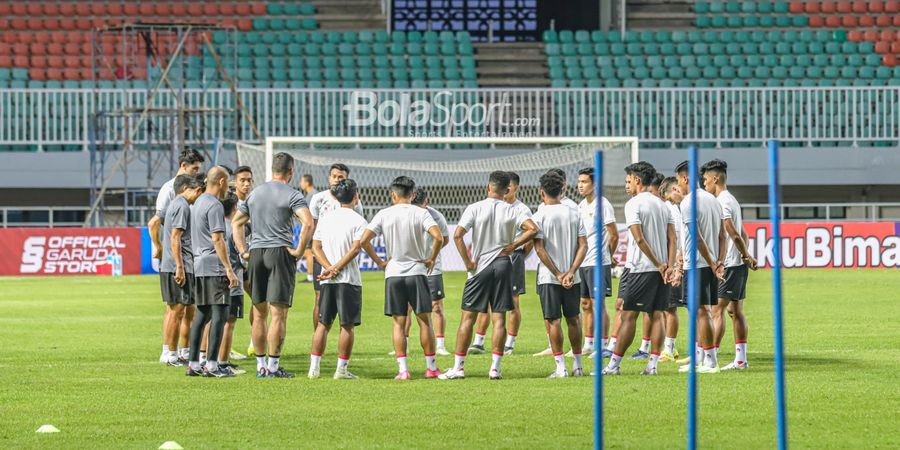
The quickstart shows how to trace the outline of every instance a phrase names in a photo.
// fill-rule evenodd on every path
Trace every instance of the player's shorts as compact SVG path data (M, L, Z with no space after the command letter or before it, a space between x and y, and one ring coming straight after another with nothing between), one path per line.
M682 307L687 307L686 297L685 292L685 286L686 280L682 278L682 283L678 287L667 285L668 292L667 309Z
M222 305L229 305L231 300L229 284L227 277L223 276L199 276L195 278L195 298L197 306Z
M313 269L311 274L313 279L313 286L315 291L321 291L321 286L320 282L317 277L321 274L322 270L322 266L314 258Z
M581 312L580 301L580 295L581 289L579 285L575 285L568 289L563 288L562 285L556 284L549 283L545 284L539 284L537 289L540 300L543 313L545 320L557 320L563 317L569 318L578 316Z
M170 272L160 272L160 285L163 302L169 305L189 305L194 304L194 290L195 280L193 274L189 273L185 273L185 281L183 286L179 286L175 281L175 274Z
M524 250L515 250L510 256L510 258L512 265L512 287L514 295L522 295L526 293L526 280L525 255Z
M491 312L497 313L507 312L513 310L514 306L512 299L513 292L512 285L512 264L509 257L499 256L478 273L467 280L464 287L462 298L462 310L471 312L486 313L490 307Z
M617 298L624 298L628 288L628 279L630 272L630 268L624 268L621 275L619 279L619 284L617 294Z
M341 326L351 325L356 326L361 325L362 291L362 287L346 283L323 283L321 291L318 321L326 326L330 326L333 324L335 317L339 317Z
M230 301L229 318L234 318L239 319L243 318L244 302L244 295L242 294L240 295L232 295Z
M578 269L581 280L580 286L580 298L587 298L596 299L594 282L594 267L582 267ZM604 284L605 297L611 297L612 293L611 282L611 266L606 264L603 268Z
M408 307L411 306L415 314L432 313L432 306L431 295L428 286L426 275L413 275L415 276L391 277L385 280L385 303L384 314L387 316L405 316L408 311Z
M274 248L259 248L251 250L248 270L250 277L251 296L253 304L268 303L291 306L296 280L296 260L283 246Z
M654 311L662 311L666 309L669 292L661 274L657 271L651 271L653 272L629 273L627 287L624 293L623 302L623 310L632 311L638 311L648 313Z
M710 267L698 268L699 278L699 305L714 305L718 303L719 283L712 270Z
M439 301L443 300L445 296L445 292L442 274L427 276L427 282L431 297L431 301Z
M746 284L748 279L749 271L748 267L743 264L739 266L729 267L725 267L725 281L718 284L718 297L730 300L742 300L745 298Z

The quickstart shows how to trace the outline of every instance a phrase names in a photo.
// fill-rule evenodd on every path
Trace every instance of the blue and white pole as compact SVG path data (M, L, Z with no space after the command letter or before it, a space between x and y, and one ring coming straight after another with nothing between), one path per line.
M603 240L602 235L603 231L602 202L604 180L603 179L603 151L596 151L594 157L594 195L595 211L594 220L596 247L596 260L593 273L594 283L594 337L598 338L602 336L602 316L605 309L605 293L602 250ZM603 365L602 349L600 349L595 360L595 368L594 385L595 389L594 404L594 448L598 450L603 449L603 379L601 372ZM599 338L594 342L600 342Z
M779 175L779 152L778 143L771 139L768 143L769 163L769 192L770 216L773 241L773 261L772 272L773 294L774 336L775 388L777 439L778 450L787 450L787 427L785 385L785 369L783 335L782 280L781 234L780 230L781 218L781 193Z
M698 161L698 152L697 147L692 145L689 149L688 167L689 173L689 189L691 195L689 233L691 245L687 252L688 264L687 292L688 302L688 308L690 367L688 379L687 416L687 450L696 450L697 442L697 378L696 367L699 362L696 358L697 332L697 320L699 285L699 279L696 267L697 261L697 235L698 231L697 216Z

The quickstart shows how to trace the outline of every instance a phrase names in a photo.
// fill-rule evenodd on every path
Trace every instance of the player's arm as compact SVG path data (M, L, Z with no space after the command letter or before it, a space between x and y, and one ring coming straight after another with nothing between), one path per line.
M578 245L574 259L570 268L566 275L571 284L574 284L574 277L577 270L579 269L585 258L588 245L586 236L579 236L577 241L577 245Z
M607 235L609 236L608 241L608 246L611 257L615 254L619 244L619 236L617 227L615 223L610 223L605 226L606 227Z
M307 207L303 207L295 210L294 212L295 216L302 225L301 229L300 238L297 247L289 250L289 252L293 257L298 259L301 258L307 247L312 240L312 237L315 230L316 223Z
M238 280L233 270L229 257L223 231L215 231L211 235L215 251L226 272L226 276L229 282L229 288L233 288L238 286Z
M162 251L161 234L161 218L157 212L149 221L147 225L151 240L154 246L155 250L153 257L157 259L161 258Z
M242 259L246 260L249 259L248 250L246 243L245 228L246 224L249 223L250 217L242 212L241 211L237 211L231 222L232 230L232 238L239 253Z
M363 232L360 242L361 247L370 257L373 261L380 269L385 270L387 262L382 260L373 247L371 242L376 236L375 232L367 228Z
M722 263L715 260L702 236L698 232L697 237L697 246L701 256L706 261L709 266L713 271L716 277L723 281L724 281L724 274L719 270ZM721 238L721 232L720 235Z
M755 270L757 269L756 262L749 253L745 239L745 231L738 232L731 217L723 220L723 227L724 229L732 240L740 253L743 261L747 264L750 269Z
M177 228L173 228L170 235L172 256L176 264L175 281L179 286L183 286L185 281L185 270L181 253L182 247L181 238L183 234L184 230Z
M351 247L345 255L337 262L332 266L332 271L335 275L338 273L358 256L361 250L361 242L357 240L352 243Z
M443 239L439 226L435 225L430 227L427 231L432 238L432 250L428 259L424 262L426 266L428 274L431 274L436 260L443 246Z
M450 238L449 235L443 235L442 238L442 242L441 249L445 248L450 242Z
M533 240L531 240L524 244L523 249L523 258L527 258L533 250L534 248L534 244Z
M673 224L669 223L667 226L667 247L668 253L669 275L666 281L674 286L678 286L680 283L680 273L677 269L677 235Z
M562 283L565 276L565 274L559 270L548 254L544 245L544 239L536 238L534 241L534 249L540 261L551 273L556 278Z
M668 263L665 261L661 261L657 258L649 244L646 240L642 232L642 226L639 224L633 224L628 227L635 240L635 242L641 251L659 271L665 280L666 278L666 273L668 269Z
M477 261L473 261L470 256L465 244L464 237L468 230L464 227L458 226L455 231L454 236L454 242L458 252L468 272L475 272Z
M500 254L504 256L507 256L511 254L518 248L523 246L527 243L531 242L537 234L538 228L536 224L529 218L522 223L520 227L522 234L515 240L503 249Z

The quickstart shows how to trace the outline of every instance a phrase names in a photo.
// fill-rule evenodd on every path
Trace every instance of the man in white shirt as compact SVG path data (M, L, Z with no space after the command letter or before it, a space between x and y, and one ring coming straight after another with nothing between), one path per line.
M677 286L669 286L669 291L667 308L664 313L665 335L663 350L660 356L660 362L673 362L678 360L679 356L676 346L676 342L679 329L679 323L677 307L687 307L684 291L684 282ZM662 181L659 191L666 204L675 223L676 239L678 243L676 249L676 276L682 279L683 271L683 264L682 252L684 241L684 225L679 206L683 198L676 177L667 177Z
M463 291L461 321L457 334L455 360L453 368L440 375L441 379L464 379L464 366L466 351L471 341L473 327L479 313L486 313L490 310L493 325L492 348L492 362L488 377L493 380L501 379L500 363L503 355L502 347L506 336L506 312L513 309L512 265L509 255L534 237L538 227L526 216L503 199L509 187L510 178L507 172L495 171L490 174L486 189L488 198L468 206L461 216L454 235L454 242L469 275ZM464 235L472 230L471 257L464 241ZM517 230L523 231L517 239Z
M442 274L442 263L440 253L435 261L434 269L427 279L432 301L432 320L436 335L436 351L437 355L447 356L451 354L446 350L444 334L446 322L444 314L443 303L445 292ZM444 214L428 205L428 195L426 189L418 188L412 204L427 210L439 227L442 237L441 249L445 248L450 241L448 224ZM426 244L429 248L433 245L431 235L426 233ZM408 320L405 334L408 339L412 318Z
M353 210L358 202L357 184L351 179L345 179L331 187L331 194L341 204L341 208L333 211L321 219L314 235L312 248L316 257L322 264L322 272L318 275L321 287L318 326L314 334L310 358L309 379L319 378L321 359L326 347L327 336L337 315L340 319L340 334L338 346L338 359L334 379L358 379L348 369L354 341L354 327L361 325L362 291L362 282L357 257L361 249L361 239L367 224L364 218Z
M586 232L587 246L587 252L579 270L581 278L581 305L584 318L584 331L585 341L583 353L590 353L594 351L595 344L594 339L594 303L601 293L597 292L598 286L594 285L594 269L597 264L598 250L602 259L602 276L604 276L604 297L612 296L611 277L612 257L618 245L618 234L614 209L606 197L601 197L602 219L602 241L598 247L596 235L595 216L597 207L594 194L594 170L591 166L579 171L578 182L578 191L584 198L578 205L579 215ZM602 308L602 334L600 348L605 348L608 340L609 324L609 318L605 308Z
M715 159L705 164L702 169L705 189L716 197L722 207L723 217L723 227L728 236L725 260L725 279L718 287L718 302L713 308L713 323L715 347L718 349L725 332L725 310L732 316L736 351L734 361L725 366L721 370L743 370L749 368L746 351L748 332L748 328L743 309L748 271L757 269L756 261L749 253L747 236L742 224L742 212L740 204L727 188L727 163L719 159Z
M717 361L710 308L717 302L718 282L724 279L724 260L726 248L726 237L722 224L722 209L715 197L703 189L696 189L697 205L697 243L698 255L692 255L690 251L692 244L689 228L693 219L691 212L694 195L690 190L689 179L688 162L684 161L675 168L679 189L686 194L679 206L684 224L683 270L689 270L692 256L696 259L699 282L699 295L697 313L698 346L694 350L698 355L697 361L703 361L697 370L702 373L718 373L719 369ZM690 371L689 362L678 369L683 372Z
M578 211L560 203L564 181L554 174L548 173L540 178L541 194L545 206L532 217L539 230L535 240L535 250L541 262L538 268L537 280L543 315L549 334L551 347L556 365L556 370L548 377L552 379L568 377L563 354L564 340L560 321L563 316L566 320L570 343L574 358L572 376L578 377L583 376L582 357L582 337L580 313L580 298L582 278L579 269L584 260L587 250L586 233Z
M385 270L385 314L393 318L393 341L398 367L398 374L394 380L410 380L410 375L407 364L405 330L408 307L412 307L420 327L420 341L424 351L427 366L425 378L436 378L440 373L436 365L434 332L431 321L432 303L427 277L432 271L440 251L443 238L437 224L427 211L411 204L415 191L415 182L407 176L399 176L390 185L392 206L378 212L364 231L361 242L365 246L379 234L384 236L388 259L386 263L376 256L372 259ZM432 238L432 247L427 248L425 236L426 231Z
M602 375L618 375L620 371L619 363L634 338L637 316L641 311L651 317L651 349L647 366L641 375L656 375L659 356L663 342L662 323L662 313L666 305L668 290L666 286L674 272L676 238L673 219L663 201L648 191L657 171L650 164L642 161L626 167L625 182L636 195L625 204L625 217L630 235L628 257L631 267L627 288L624 293L622 319L618 332L618 341L609 363L602 371Z

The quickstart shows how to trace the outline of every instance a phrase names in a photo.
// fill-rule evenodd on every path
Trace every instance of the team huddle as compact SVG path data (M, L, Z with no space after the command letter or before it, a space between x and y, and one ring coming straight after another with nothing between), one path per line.
M271 180L254 188L251 168L215 166L199 175L203 157L193 149L183 151L177 176L161 187L154 216L148 225L157 251L162 299L165 303L161 363L186 367L187 376L230 377L245 373L229 360L243 356L232 351L234 323L244 315L244 292L250 295L251 344L258 378L294 378L279 364L296 282L297 261L309 248L314 258L313 277L315 281L314 331L307 377L320 378L321 362L333 324L339 322L336 379L357 379L348 369L354 343L354 329L362 323L362 279L357 256L364 251L385 274L384 314L392 319L392 338L398 381L411 379L406 357L411 323L417 321L426 364L425 378L464 379L466 355L485 352L486 329L492 325L490 379L501 379L501 360L513 352L522 318L518 297L525 293L525 260L532 250L539 260L536 283L550 348L536 355L554 355L555 368L548 378L583 377L582 354L611 358L602 374L620 374L620 362L634 338L638 314L644 312L642 345L633 358L649 359L643 374L656 375L657 362L679 360L675 345L678 328L677 307L685 305L682 277L690 263L688 254L691 202L686 162L676 167L676 177L665 178L644 161L626 167L625 221L630 237L609 340L610 321L604 308L601 317L594 317L594 301L611 295L611 269L619 238L614 210L607 198L595 198L593 168L578 171L578 193L585 198L578 204L566 197L565 172L554 168L539 178L542 203L534 213L517 198L519 175L498 170L488 175L484 199L466 207L451 239L467 270L452 369L440 371L435 355L450 355L445 345L444 292L440 253L451 241L445 216L428 204L428 192L407 176L396 177L389 185L392 205L365 220L357 186L347 166L337 163L329 167L329 188L307 199L289 184L294 175L294 160L287 152L273 155ZM717 350L724 333L724 312L732 315L736 346L735 361L720 370L745 369L747 328L742 306L748 269L756 269L742 228L740 206L726 188L727 164L716 159L701 167L705 189L697 189L697 240L701 306L698 310L698 372L718 373ZM384 237L385 259L374 250L373 239ZM605 282L603 294L593 280L598 264ZM566 368L564 334L568 335L572 368ZM596 319L602 321L603 338L596 342L593 334ZM294 222L301 223L299 238L294 239ZM602 220L595 226L599 200Z

